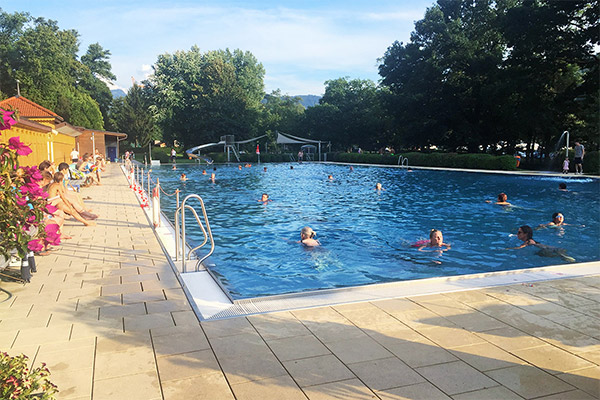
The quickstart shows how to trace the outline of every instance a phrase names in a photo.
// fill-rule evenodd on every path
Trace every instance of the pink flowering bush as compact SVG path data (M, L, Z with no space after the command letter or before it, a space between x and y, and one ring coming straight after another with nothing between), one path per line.
M7 144L0 144L0 255L7 259L10 257L11 251L15 250L20 258L25 258L28 251L38 251L46 244L56 244L60 242L60 235L57 231L58 227L46 227L43 221L45 212L52 214L56 209L46 204L47 195L37 183L43 178L37 167L20 167L19 158L30 154L32 150L17 137L11 137ZM0 109L0 131L8 129L15 123L12 112Z
M50 373L44 362L40 367L30 369L28 366L28 356L22 355L12 357L3 352L0 355L0 399L13 399L17 400L36 399L50 400L55 398L54 394L58 392L57 387L47 379Z

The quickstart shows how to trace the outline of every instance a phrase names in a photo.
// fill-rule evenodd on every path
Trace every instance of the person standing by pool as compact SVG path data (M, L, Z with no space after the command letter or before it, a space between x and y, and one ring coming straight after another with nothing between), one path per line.
M72 160L73 163L77 163L79 159L79 152L75 149L77 148L73 148L73 150L70 154L70 156Z
M563 174L568 174L569 172L569 159L567 158L566 157L563 163Z
M170 154L171 162L174 163L175 163L176 156L176 152L174 148L172 148L171 151L171 156Z
M583 168L582 164L585 153L585 149L583 145L582 146L578 140L576 142L575 140L574 153L575 173L578 174L583 174Z
M310 227L307 226L301 229L301 240L298 242L305 246L310 247L314 247L319 246L321 245L319 241L313 238L317 235L316 234Z
M299 163L302 163L303 159L303 154L304 154L302 150L301 149L298 153L298 159Z

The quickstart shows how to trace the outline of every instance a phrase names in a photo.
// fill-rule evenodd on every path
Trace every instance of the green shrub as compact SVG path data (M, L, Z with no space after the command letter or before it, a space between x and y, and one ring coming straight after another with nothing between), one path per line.
M397 165L399 156L407 157L409 166L445 167L452 168L480 169L493 170L516 170L516 161L513 156L508 155L500 156L495 156L487 154L467 154L445 153L429 153L411 152L393 155L387 154L382 155L378 154L338 153L332 153L328 159L338 162Z
M51 374L50 373L44 362L40 367L28 369L28 357L22 354L18 356L12 357L3 352L0 355L0 399L15 399L24 400L33 398L47 400L55 399L54 394L58 392L56 385L50 382L47 377Z
M586 153L584 156L583 163L583 168L585 173L588 174L600 175L600 151L591 151Z

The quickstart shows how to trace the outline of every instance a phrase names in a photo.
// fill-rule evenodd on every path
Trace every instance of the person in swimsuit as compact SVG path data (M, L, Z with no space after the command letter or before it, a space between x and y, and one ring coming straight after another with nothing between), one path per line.
M497 198L496 205L506 206L510 206L512 204L508 202L507 201L507 195L504 193L500 193ZM487 203L492 203L492 201L490 200L486 200Z
M262 198L257 201L259 202L263 202L263 204L268 204L266 203L270 202L274 200L269 199L269 195L267 193L263 193L261 197Z
M188 179L185 173L182 173L180 177L180 180L183 182L187 181Z
M301 240L297 243L300 243L308 247L314 247L319 246L321 245L319 241L313 238L317 235L316 234L310 227L307 226L301 229Z
M436 229L432 229L429 234L430 240L419 247L417 251L423 251L427 248L435 249L445 251L451 248L450 244L444 243L443 240L443 236L442 232Z
M543 257L559 257L564 260L570 262L575 262L574 258L567 255L565 249L555 247L547 245L542 244L537 242L533 239L533 229L529 226L525 225L520 227L517 232L518 239L523 241L523 244L517 247L507 249L520 249L524 248L528 246L536 246L539 250L536 254Z
M385 190L382 186L382 184L378 182L379 183L376 183L375 189L376 191L380 191Z

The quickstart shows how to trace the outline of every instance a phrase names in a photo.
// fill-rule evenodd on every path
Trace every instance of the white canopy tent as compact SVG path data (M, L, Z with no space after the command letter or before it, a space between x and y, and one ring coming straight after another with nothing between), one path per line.
M318 144L319 161L321 161L321 144L330 143L328 142L303 138L295 136L285 133L277 131L277 144L299 144L303 145L307 144L314 143Z

